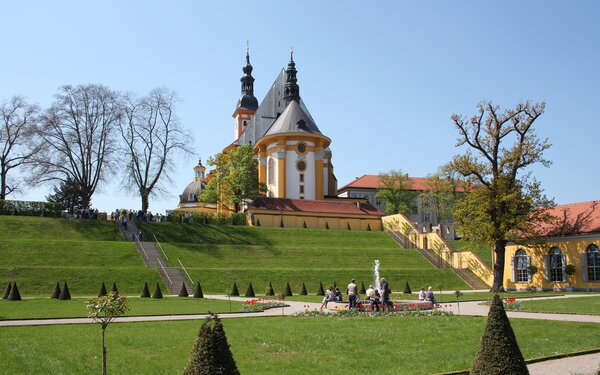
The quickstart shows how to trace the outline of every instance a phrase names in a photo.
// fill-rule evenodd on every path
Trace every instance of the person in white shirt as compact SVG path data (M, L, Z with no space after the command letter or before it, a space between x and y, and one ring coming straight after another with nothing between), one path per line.
M352 279L347 288L347 292L349 303L349 309L355 308L356 307L357 287L355 283L355 279Z

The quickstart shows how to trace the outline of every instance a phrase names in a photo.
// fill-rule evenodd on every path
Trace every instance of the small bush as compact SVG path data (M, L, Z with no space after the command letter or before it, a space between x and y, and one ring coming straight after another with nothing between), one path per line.
M326 295L325 294L324 288L322 282L319 282L319 287L317 293L317 295L322 296Z
M53 292L51 296L51 299L58 299L61 293L61 290L59 282L57 281L54 288Z
M269 282L269 284L266 295L269 296L275 296L275 293L271 282Z
M100 290L98 294L98 297L106 296L107 294L107 290L104 282L102 282Z
M412 294L411 288L410 287L408 281L407 281L404 288L403 293L406 294Z
M120 294L118 293L118 289L116 283L117 282L113 282L113 283L111 291L116 295Z
M247 297L255 297L255 293L253 289L252 283L250 282L248 286L247 290L244 296Z
M239 296L239 291L236 282L234 281L230 294L232 296Z
M361 286L359 290L359 294L363 295L366 294L366 290L365 287L364 282L361 282Z
M187 288L184 281L183 283L182 281L182 285L180 291L178 295L180 297L189 297L189 294Z
M9 294L7 298L7 300L12 301L21 301L21 296L16 283L15 281L12 286Z
M204 298L203 292L201 286L199 282L197 282L197 286L195 292L193 296L195 298Z
M60 295L58 299L61 300L70 300L71 298L71 296L66 280L61 291Z
M150 294L147 282L145 282L144 285L142 292L140 296L142 298L149 298L150 296Z
M152 295L152 298L158 299L162 299L163 297L163 295L158 281L156 284L156 286L154 292Z
M301 288L300 295L307 295L307 292L306 287L304 282L303 281Z
M284 292L285 296L293 296L293 295L289 282L287 282L286 287Z
M9 295L12 288L12 284L9 281L5 289L3 294L2 299L7 299Z

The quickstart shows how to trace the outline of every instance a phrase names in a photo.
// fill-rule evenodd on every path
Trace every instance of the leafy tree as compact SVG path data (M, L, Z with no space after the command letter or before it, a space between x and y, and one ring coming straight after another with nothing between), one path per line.
M119 94L101 85L66 86L61 87L52 106L41 116L40 125L37 135L41 140L41 147L32 159L33 170L30 179L32 184L71 180L78 188L81 194L83 209L90 208L92 197L99 185L113 169L115 148L114 130L122 118L122 106Z
M415 192L410 190L411 186L411 182L407 174L405 174L400 170L390 170L388 173L379 173L379 189L376 197L383 201L384 207L386 214L400 214L408 215L415 211L415 199L417 195Z
M105 331L109 324L116 318L126 313L129 309L128 301L126 297L117 294L111 291L107 295L87 300L88 317L101 324L102 334L102 374L106 375L107 371L107 363L105 339Z
M155 88L146 97L138 98L133 95L126 95L124 102L124 121L120 122L120 133L123 141L120 153L126 156L128 161L126 165L125 185L138 192L141 198L142 211L146 212L149 206L149 200L150 196L167 193L164 188L170 186L171 180L170 175L182 155L183 157L191 155L192 135L188 130L182 127L176 114L177 94L165 88Z
M421 205L428 206L431 211L437 220L435 224L446 221L448 219L452 218L456 200L457 200L459 196L458 187L458 181L449 178L441 172L440 172L427 176L424 181L425 191L420 194L420 201Z
M240 375L232 354L221 322L217 315L211 314L211 317L205 320L200 329L187 366L184 370L184 375Z
M29 163L37 152L39 152L39 145L35 136L38 125L39 106L28 104L24 98L18 96L14 96L8 101L0 103L0 200L5 200L8 195L13 192L18 191L18 181L9 177L11 171Z
M80 189L80 185L75 182L71 177L67 177L65 181L60 181L59 185L53 187L54 194L46 196L46 200L49 202L58 204L62 210L65 210L70 213L83 209L83 197Z
M208 165L216 167L212 177L208 182L199 199L200 201L210 203L220 203L227 207L232 208L235 212L239 211L242 203L255 198L262 193L266 193L266 186L258 181L258 163L251 145L244 145L232 148L223 153L219 153L207 160Z
M488 316L477 354L470 373L473 374L497 375L504 374L529 374L524 358L520 350L510 323L503 306L503 303L496 293L493 299Z
M541 140L537 137L533 125L544 111L545 103L533 104L527 101L519 103L515 108L501 111L499 107L489 102L484 102L478 105L478 113L468 120L464 117L454 114L452 119L459 133L457 146L467 146L467 150L461 155L454 156L450 166L465 178L474 180L479 186L457 203L454 215L458 229L468 239L481 244L493 244L495 254L493 291L499 291L503 284L506 243L535 234L533 223L550 220L544 209L554 203L543 195L539 182L531 177L531 172L525 172L526 168L538 163L548 167L551 163L543 158L543 154L550 146L547 140Z

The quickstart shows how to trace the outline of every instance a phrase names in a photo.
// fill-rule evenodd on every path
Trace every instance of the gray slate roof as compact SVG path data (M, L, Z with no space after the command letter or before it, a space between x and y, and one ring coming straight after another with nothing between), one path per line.
M295 101L291 101L284 111L280 116L273 124L266 133L265 136L286 133L301 133L322 134L312 119L301 107L299 103Z

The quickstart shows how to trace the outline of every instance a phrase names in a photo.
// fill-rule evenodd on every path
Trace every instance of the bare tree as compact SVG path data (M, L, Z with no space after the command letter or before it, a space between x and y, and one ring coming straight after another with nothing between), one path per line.
M190 132L181 126L175 110L178 99L175 93L165 88L158 88L151 91L147 97L137 98L130 95L125 99L125 118L120 127L122 138L124 142L123 153L128 159L126 167L126 184L130 189L138 192L141 198L143 213L148 210L150 196L166 192L161 182L166 181L171 181L170 174L175 166L174 162L177 155L186 157L191 155L192 138Z
M34 141L34 137L38 124L39 107L36 105L29 105L23 97L15 96L0 105L0 175L0 200L4 200L11 193L18 190L18 182L11 178L9 180L9 172L29 162L34 154L38 152L39 148Z
M60 88L55 101L42 117L39 135L43 142L41 150L35 157L32 178L39 183L54 181L65 181L69 178L80 188L83 208L90 208L91 199L100 182L104 180L108 172L112 171L114 151L114 129L121 119L121 106L119 94L102 85L90 84L73 87L69 85Z

